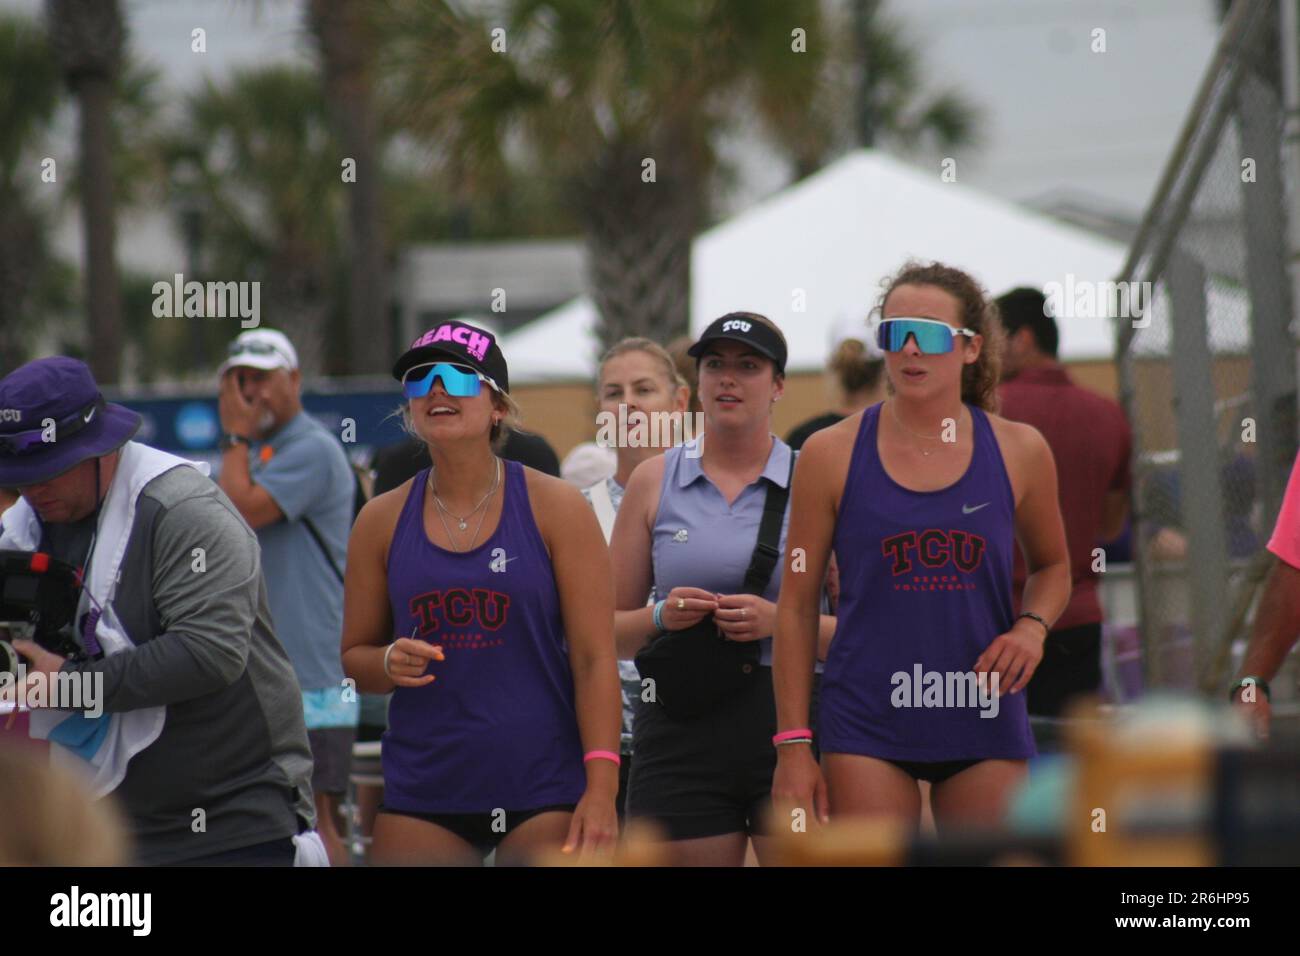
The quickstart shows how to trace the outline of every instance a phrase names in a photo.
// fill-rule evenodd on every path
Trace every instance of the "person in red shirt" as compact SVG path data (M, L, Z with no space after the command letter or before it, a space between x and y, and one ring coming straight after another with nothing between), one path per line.
M1043 659L1027 689L1030 715L1059 717L1070 698L1098 692L1101 682L1100 648L1103 614L1098 596L1097 569L1105 566L1093 550L1121 534L1129 509L1131 432L1120 405L1075 384L1057 358L1059 332L1044 295L1036 289L1016 288L996 300L1007 333L1003 357L1003 383L999 389L1002 417L1032 425L1044 435L1055 457L1059 479L1059 496L1069 551L1073 589L1071 600L1046 640ZM1021 594L1026 573L1023 558L1017 549L1013 595Z
M1300 634L1300 456L1291 473L1274 529L1266 549L1276 556L1257 609L1248 646L1229 695L1248 719L1260 739L1268 739L1271 714L1271 692L1268 682L1274 679Z

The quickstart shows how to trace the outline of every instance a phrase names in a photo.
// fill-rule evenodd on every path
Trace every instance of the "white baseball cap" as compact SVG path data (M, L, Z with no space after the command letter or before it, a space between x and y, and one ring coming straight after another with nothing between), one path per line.
M614 449L600 446L594 442L585 442L575 447L565 458L561 465L561 478L581 489L585 489L613 475L617 468L617 453Z
M218 369L218 375L224 374L229 368L237 366L268 370L280 368L292 371L299 367L296 351L287 337L281 332L271 329L256 329L241 333L228 347L228 357Z

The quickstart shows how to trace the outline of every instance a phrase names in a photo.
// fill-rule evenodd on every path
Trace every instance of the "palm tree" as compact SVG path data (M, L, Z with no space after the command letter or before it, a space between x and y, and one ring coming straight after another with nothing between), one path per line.
M187 99L184 130L164 147L171 164L190 163L197 170L195 187L203 199L209 280L260 282L261 323L284 330L295 343L305 373L325 371L331 329L340 317L338 277L343 271L341 251L343 204L339 175L341 153L316 74L290 65L237 70L220 87L210 83ZM346 360L346 342L336 353L331 371L339 371L338 362ZM232 339L241 329L233 318L225 330Z
M374 32L367 6L359 0L310 0L306 8L309 28L319 52L325 84L343 153L356 162L356 180L347 184L349 218L347 267L348 285L347 356L351 371L381 369L392 356L395 344L389 341L384 235L381 207L380 137L373 100Z
M425 135L458 189L469 195L490 193L502 183L513 152L526 151L535 168L561 179L584 226L594 298L602 316L602 338L608 342L636 332L666 340L688 327L691 238L709 220L708 185L719 165L714 145L742 106L783 134L782 121L802 115L820 84L825 46L817 0L660 0L648 5L618 0L504 0L498 13L466 13L447 0L395 0L387 10L385 64L402 95L408 121ZM806 53L796 50L795 29L806 31Z
M691 239L708 221L711 180L722 170L716 151L719 136L746 121L762 131L792 163L796 178L812 172L835 150L882 141L909 148L930 139L946 147L971 140L975 112L951 92L921 100L916 54L869 3L847 24L843 12L812 0L659 0L641 5L619 0L500 0L489 13L468 14L449 0L392 0L386 20L385 65L402 97L408 123L423 133L457 188L472 197L501 189L512 161L525 154L539 174L559 176L582 223L589 252L592 293L602 317L601 338L608 343L633 332L668 340L688 327ZM844 106L857 89L859 123Z
M121 298L115 251L115 214L112 151L111 109L127 31L118 0L46 0L46 12L51 44L66 81L79 103L79 172L83 187L81 197L85 255L85 301L90 337L90 363L100 383L116 382L119 376L121 343Z
M972 144L980 119L979 112L971 102L954 91L944 90L924 98L920 96L920 57L915 48L905 40L900 26L880 13L880 0L852 0L848 29L834 31L834 35L852 37L851 51L854 119L853 137L856 145L867 147L891 143L908 149L928 139L945 149Z
M51 255L46 238L49 232L49 206L32 200L40 194L42 157L35 148L54 117L60 99L59 76L40 25L23 17L8 15L0 17L0 74L11 79L0 87L0 211L0 332L0 376L27 359L27 337L50 302L42 294L51 276Z

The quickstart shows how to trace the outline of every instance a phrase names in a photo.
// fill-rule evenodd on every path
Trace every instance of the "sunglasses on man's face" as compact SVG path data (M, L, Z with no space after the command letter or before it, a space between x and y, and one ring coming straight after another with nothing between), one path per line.
M428 395L436 378L441 378L444 389L448 395L456 397L473 397L478 395L483 381L496 390L496 382L471 367L450 363L432 363L413 367L405 373L402 380L403 394L408 400Z
M943 354L953 351L956 334L972 338L978 333L968 328L954 328L945 322L924 318L903 317L883 320L879 323L876 333L878 346L885 352L898 352L903 350L909 337L914 339L919 350L924 354Z
M276 355L283 358L287 358L281 350L272 344L261 342L241 342L234 340L227 347L228 356L233 357L243 354L264 355Z

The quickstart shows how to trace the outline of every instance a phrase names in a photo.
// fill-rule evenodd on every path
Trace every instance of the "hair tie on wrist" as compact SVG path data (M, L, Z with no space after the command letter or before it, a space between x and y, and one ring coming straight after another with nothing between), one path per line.
M811 742L813 735L813 730L806 728L798 728L777 733L772 738L773 745L778 746L784 742L797 740L801 742L804 740Z

